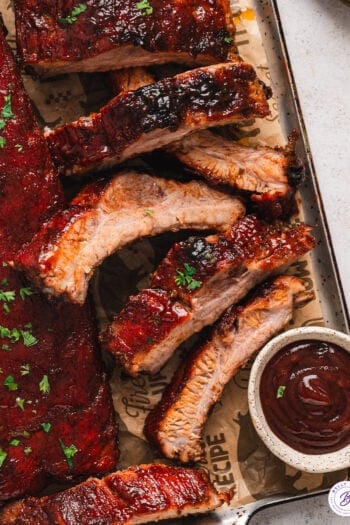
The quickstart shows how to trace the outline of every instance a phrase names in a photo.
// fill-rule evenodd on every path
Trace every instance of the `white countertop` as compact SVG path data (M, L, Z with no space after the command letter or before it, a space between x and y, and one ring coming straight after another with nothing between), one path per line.
M350 311L350 273L349 269L350 257L350 8L337 0L277 0L288 49L314 162L332 240L347 304ZM318 525L322 523L329 525L338 525L350 522L349 518L340 518L329 509L326 496L296 503L293 508L288 507L288 515L282 507L274 507L256 516L257 521L253 519L251 523L262 525Z
M350 7L337 0L277 0L279 10L310 144L322 197L325 208L332 240L348 307L350 311L350 274L348 265L350 261Z

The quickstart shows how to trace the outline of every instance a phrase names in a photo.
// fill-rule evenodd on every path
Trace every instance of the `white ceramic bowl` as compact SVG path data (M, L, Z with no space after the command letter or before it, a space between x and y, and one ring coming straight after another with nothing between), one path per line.
M255 360L251 371L248 390L249 409L255 429L268 448L279 458L290 465L300 470L315 473L322 473L334 471L350 467L350 445L345 446L337 451L323 454L308 454L300 452L292 448L276 436L269 426L264 415L260 398L260 382L262 373L269 360L280 350L287 345L294 342L302 340L320 340L336 344L350 353L350 336L334 330L315 326L316 327L303 327L289 330L274 338L262 349Z

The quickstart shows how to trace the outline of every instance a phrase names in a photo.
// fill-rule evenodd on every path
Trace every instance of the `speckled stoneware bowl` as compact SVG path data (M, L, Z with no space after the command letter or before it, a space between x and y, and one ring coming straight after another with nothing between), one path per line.
M250 376L248 391L249 409L255 429L267 447L278 457L286 463L300 470L313 473L322 473L334 471L350 467L350 444L337 451L323 454L308 454L297 451L289 446L275 435L270 428L263 413L260 397L260 382L262 373L266 365L277 352L287 345L294 342L302 340L320 340L335 344L341 347L350 353L350 336L334 330L315 326L316 327L303 327L289 330L274 338L260 351L253 365Z

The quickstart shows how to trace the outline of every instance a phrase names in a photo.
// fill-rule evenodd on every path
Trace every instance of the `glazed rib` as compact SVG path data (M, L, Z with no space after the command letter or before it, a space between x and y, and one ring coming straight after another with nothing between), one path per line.
M287 216L294 203L294 188L303 180L303 167L295 153L295 133L290 136L288 145L284 148L254 147L244 146L235 141L226 139L208 130L204 130L187 136L180 141L171 144L167 147L167 151L192 170L205 178L211 183L228 185L241 192L245 192L256 205L258 209L262 207L266 215L275 218Z
M83 304L86 298L89 281L95 269L109 255L135 239L164 232L190 228L197 229L224 229L244 214L244 207L239 199L209 188L206 184L194 181L183 183L134 172L127 172L116 176L109 182L104 181L88 186L72 201L69 208L54 215L51 220L45 223L30 243L26 246L17 259L18 263L45 292L51 295L62 295L76 303Z
M182 363L164 392L160 401L146 419L144 431L147 438L160 449L164 456L187 463L202 460L202 434L210 409L220 398L226 385L242 365L272 337L281 330L292 318L293 308L302 305L313 296L306 292L304 283L299 278L288 276L279 276L270 283L264 285L256 292L255 296L242 305L229 308L217 324L210 339L201 347L196 350Z
M221 506L230 500L230 494L216 491L204 470L199 470L155 464L147 464L134 467L111 474L102 479L93 478L64 492L39 499L35 498L28 498L8 506L0 515L0 525L57 525L130 525L140 523L146 523L208 512Z
M228 0L194 0L189 3L172 0L152 0L142 3L131 0L90 0L83 4L71 0L64 2L56 0L15 0L17 43L21 57L26 65L34 66L46 76L60 73L104 71L121 68L176 62L192 65L201 65L225 61L232 46L234 28ZM83 5L83 10L72 19L73 10L79 5Z
M234 61L196 69L168 78L163 79L154 84L142 87L134 91L122 92L96 114L85 117L49 132L46 138L56 166L65 174L76 174L106 167L119 163L130 157L162 147L194 131L212 126L224 125L252 118L268 116L269 112L267 98L272 92L257 79L254 69L236 57Z
M310 228L304 225L286 226L270 226L260 221L255 216L246 216L238 221L225 235L216 235L208 237L192 237L186 241L175 244L158 267L152 278L150 288L142 291L138 295L130 297L123 311L117 315L103 336L104 345L116 358L124 370L133 377L142 371L153 373L157 373L179 345L194 333L211 324L231 305L243 298L250 289L274 272L279 271L295 261L313 247L315 242L309 232Z
M24 275L12 269L10 264L23 244L29 241L43 222L64 206L63 195L44 140L35 121L31 105L25 92L11 52L0 29L0 109L1 115L0 184L0 411L0 504L5 500L36 492L53 480L67 481L87 474L102 474L113 468L118 457L114 416L109 387L102 369L97 339L89 309L50 303L26 282ZM72 445L76 447L72 461L68 463L64 451Z

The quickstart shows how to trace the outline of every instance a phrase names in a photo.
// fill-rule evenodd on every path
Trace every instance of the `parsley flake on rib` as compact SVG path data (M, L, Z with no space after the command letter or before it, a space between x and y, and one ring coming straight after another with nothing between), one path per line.
M184 263L184 271L176 270L175 282L178 286L185 287L189 290L192 291L198 288L202 285L202 282L195 279L194 280L194 276L198 271L188 263Z

